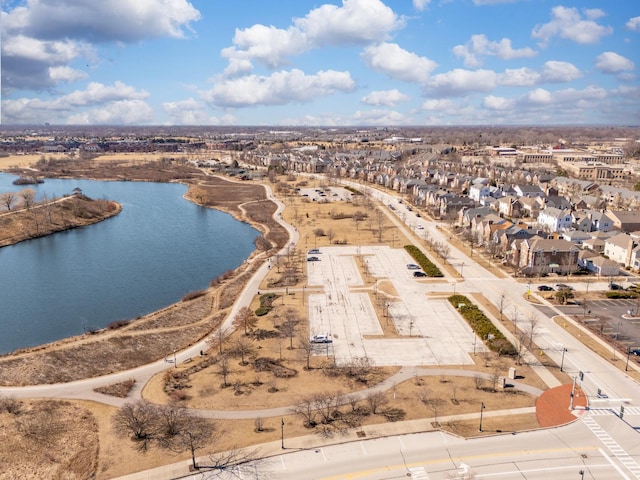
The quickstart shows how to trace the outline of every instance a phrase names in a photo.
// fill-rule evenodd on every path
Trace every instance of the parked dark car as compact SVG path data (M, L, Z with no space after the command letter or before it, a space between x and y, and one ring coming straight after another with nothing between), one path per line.
M539 291L553 291L553 288L549 286L545 285L541 285L537 287L538 292Z
M609 284L609 289L612 290L624 290L624 289L621 285L613 283Z
M309 257L307 257L307 261L309 262L320 261L320 258L313 256Z
M573 287L570 286L565 284L559 283L555 285L555 289L558 291L565 290L573 290Z
M414 277L427 277L427 274L421 271L415 271L413 274Z

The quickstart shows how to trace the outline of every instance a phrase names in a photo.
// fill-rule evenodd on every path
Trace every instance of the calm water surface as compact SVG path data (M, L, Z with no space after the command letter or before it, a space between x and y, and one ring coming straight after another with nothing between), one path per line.
M241 264L254 249L253 240L260 234L248 225L237 221L227 214L197 206L182 198L187 188L183 185L136 182L104 182L84 180L45 180L44 184L29 187L49 197L69 194L76 186L91 198L104 198L117 201L123 205L123 211L115 217L87 227L54 234L0 249L0 353L55 340L105 326L116 320L133 318L154 311L178 301L185 293L207 287L211 279ZM11 185L15 176L0 174L0 192L17 191L27 187Z

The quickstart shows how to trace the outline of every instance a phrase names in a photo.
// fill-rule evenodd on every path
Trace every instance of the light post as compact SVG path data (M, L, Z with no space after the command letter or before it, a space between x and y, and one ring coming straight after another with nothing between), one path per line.
M483 402L481 402L480 418L479 431L480 432L484 431L482 429L483 414L483 410L485 409L485 406Z
M565 348L563 347L562 353L562 357L561 362L560 371L563 372L564 357L566 352L567 352L567 348Z
M284 442L284 427L285 423L283 418L281 418L281 449L285 449Z
M626 364L625 367L625 371L629 371L628 370L629 359L631 351L631 347L628 347L627 354Z
M465 264L464 263L463 261L460 266L460 277L463 277L463 268Z
M176 350L174 348L173 352L174 362L174 368L177 368L176 354Z
M528 282L527 298L529 299L530 298L531 290L531 282Z
M584 478L584 470L581 469L579 472L580 477L581 475L581 480L585 479Z

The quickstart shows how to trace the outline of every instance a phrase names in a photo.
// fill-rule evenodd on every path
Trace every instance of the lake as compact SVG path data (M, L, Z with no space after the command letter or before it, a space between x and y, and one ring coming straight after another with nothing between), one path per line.
M31 188L48 197L68 195L78 186L88 197L115 200L123 205L122 213L96 224L0 248L0 354L20 348L33 346L104 327L116 320L130 319L155 311L178 301L188 292L206 288L212 279L242 264L254 249L253 241L260 234L257 230L225 213L197 206L182 198L187 189L185 185L139 182L106 182L86 180L45 180L44 184L29 186L12 186L15 176L0 173L0 193Z

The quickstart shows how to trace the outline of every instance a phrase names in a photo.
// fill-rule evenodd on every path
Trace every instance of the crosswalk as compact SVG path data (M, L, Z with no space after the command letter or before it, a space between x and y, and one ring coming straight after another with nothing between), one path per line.
M589 408L588 412L590 416L615 415L619 415L620 407L604 407L602 408ZM633 416L637 415L640 416L640 407L634 407L624 406L624 415L626 416L628 415Z
M631 472L636 479L640 479L640 465L631 457L627 453L597 422L593 419L591 415L586 415L582 420L584 423L611 453L615 458L619 460L621 464L625 466L628 471Z
M411 467L407 470L409 470L410 476L413 480L430 480L430 478L424 467Z

